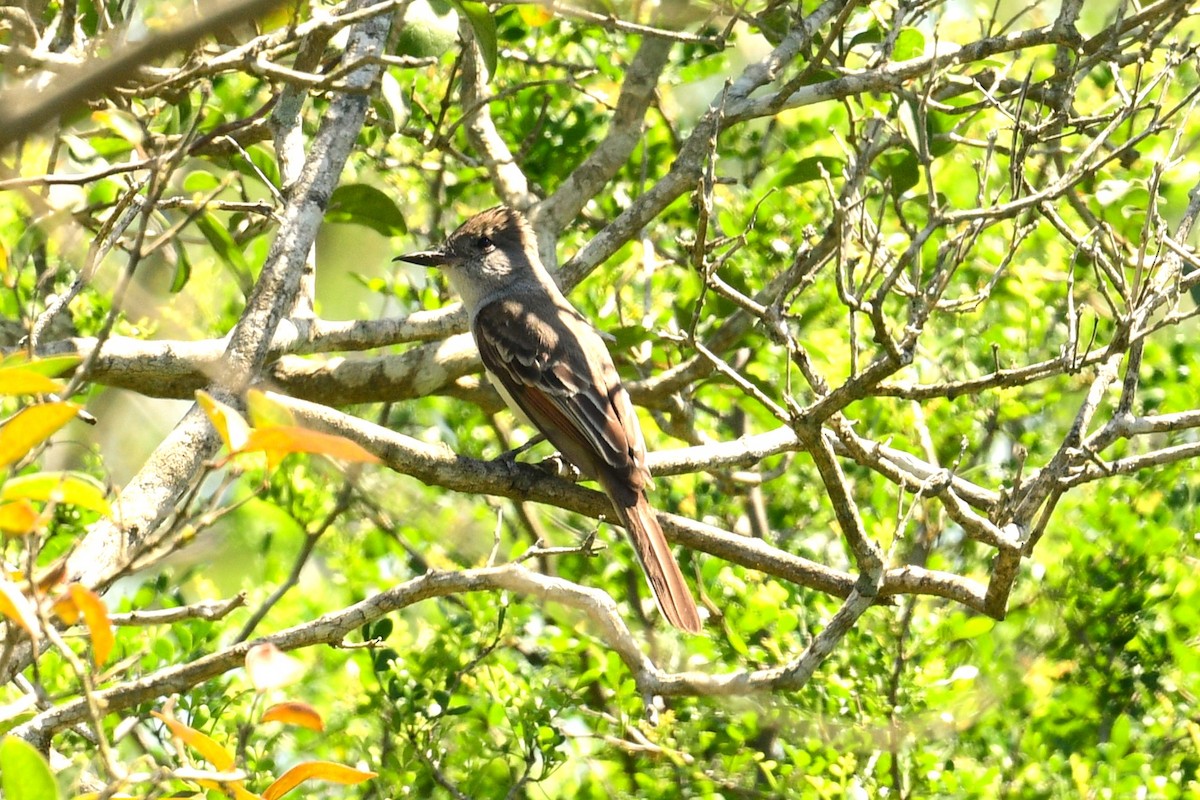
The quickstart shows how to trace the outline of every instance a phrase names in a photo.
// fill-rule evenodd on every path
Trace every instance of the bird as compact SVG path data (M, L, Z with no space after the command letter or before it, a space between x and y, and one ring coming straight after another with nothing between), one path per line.
M437 248L403 255L394 260L440 269L462 300L470 318L470 328L489 379L518 418L531 424L583 475L600 483L628 534L661 613L673 626L693 634L701 631L701 622L696 603L673 555L646 493L651 479L646 463L646 445L635 410L600 333L565 297L541 261L532 228L521 212L508 206L498 206L470 216Z

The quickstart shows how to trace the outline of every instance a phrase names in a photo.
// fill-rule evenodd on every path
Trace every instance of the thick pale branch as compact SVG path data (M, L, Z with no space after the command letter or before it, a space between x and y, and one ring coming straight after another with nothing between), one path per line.
M366 66L346 79L359 90L335 97L314 140L310 155L282 213L280 228L245 309L228 340L220 371L211 385L216 392L233 398L257 373L267 358L276 328L286 312L291 309L299 287L305 259L323 219L324 212L364 118L368 99L364 91L376 80L378 66ZM215 452L219 442L207 418L194 406L123 491L117 521L96 523L68 559L67 575L92 587L103 587L126 566L147 539L162 524L202 471L202 463ZM389 26L388 18L371 18L352 29L346 55L351 58L381 52Z

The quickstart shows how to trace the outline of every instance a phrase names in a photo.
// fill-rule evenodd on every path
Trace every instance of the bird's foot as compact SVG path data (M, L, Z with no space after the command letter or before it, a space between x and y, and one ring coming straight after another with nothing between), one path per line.
M515 462L518 456L545 440L545 436L539 433L523 444L517 447L507 451L494 458L492 462L508 464Z
M582 478L582 472L573 464L560 454L556 454L537 463L536 467L546 473L573 483L579 482Z
M601 542L597 542L597 529L593 528L585 537L581 542L578 547L580 553L588 557L594 557L600 554L607 547Z

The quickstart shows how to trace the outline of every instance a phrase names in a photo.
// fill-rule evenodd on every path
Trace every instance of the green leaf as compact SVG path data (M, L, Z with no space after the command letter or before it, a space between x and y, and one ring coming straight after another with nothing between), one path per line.
M852 49L859 44L877 44L883 41L883 32L879 25L873 23L867 28L854 35L851 39L849 44L848 49Z
M173 252L176 258L176 270L169 290L173 294L180 292L186 285L191 276L192 270L190 259L187 254L187 250L177 238L174 242Z
M972 639L991 632L995 625L995 620L981 615L979 616L966 617L958 627L956 632L958 637L962 639Z
M495 74L498 60L498 49L495 19L486 6L478 2L470 2L466 0L451 0L452 4L465 15L471 25L488 71L489 78Z
M893 61L904 61L921 57L925 54L925 36L915 28L903 28L897 37L895 47L893 51Z
M119 137L136 146L141 144L145 138L145 132L136 116L127 112L110 108L93 112L92 117L93 121L113 132Z
M133 151L134 145L128 140L122 137L114 136L97 136L89 137L89 142L95 155L100 158L114 160L118 157L123 156Z
M114 204L124 188L115 180L106 178L95 181L89 187L87 191L87 200L89 204L97 206L105 206Z
M815 156L802 159L796 163L777 178L773 185L784 187L813 181L822 180L821 167L832 177L837 177L844 171L845 163L844 159L831 156Z
M381 113L385 108L387 113L380 116L392 120L392 130L398 130L408 119L410 114L403 90L399 82L391 72L386 71L381 75L380 97L382 101L380 108Z
M403 216L395 202L384 192L374 187L364 184L350 184L340 186L334 190L325 217L327 222L357 224L373 229L386 237L407 233L407 227Z
M898 99L895 113L901 132L914 152L920 152L920 136L917 123L917 114L912 104L902 99Z
M791 27L792 19L790 11L781 5L773 10L759 15L753 18L758 24L759 31L767 41L775 45L782 41Z
M926 114L927 146L931 155L936 157L948 154L954 150L955 144L948 134L954 130L955 122L954 117L946 113L937 111L933 109L928 109Z
M277 160L272 150L262 145L255 145L247 149L250 161L257 170L253 177L257 179L264 178L277 188L281 186L281 176ZM238 168L244 174L249 174L246 169Z
M229 233L226 227L211 213L204 213L195 219L196 224L222 261L233 270L244 287L249 287L251 278L251 270L240 248Z
M30 744L14 736L6 736L0 743L0 787L6 800L56 800L61 797L48 764L39 752Z
M907 150L892 150L880 156L875 163L882 177L890 180L892 195L898 197L918 183L920 179L919 165L915 154Z
M203 170L196 170L188 174L183 180L182 187L185 192L192 194L209 192L220 186L220 182L218 178L211 173Z
M444 55L453 45L457 37L457 16L448 5L441 3L432 3L427 0L415 0L410 5L404 17L404 24L398 35L396 49L398 54L420 58Z
M605 334L614 337L610 346L612 350L619 352L635 348L643 344L652 337L651 331L640 325L628 325L624 326L606 329Z

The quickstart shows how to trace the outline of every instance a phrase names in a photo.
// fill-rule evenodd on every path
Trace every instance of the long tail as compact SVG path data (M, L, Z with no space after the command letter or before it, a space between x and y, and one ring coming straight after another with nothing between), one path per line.
M624 488L605 486L616 510L622 519L647 578L660 610L673 626L692 633L701 632L701 622L696 604L645 494Z

